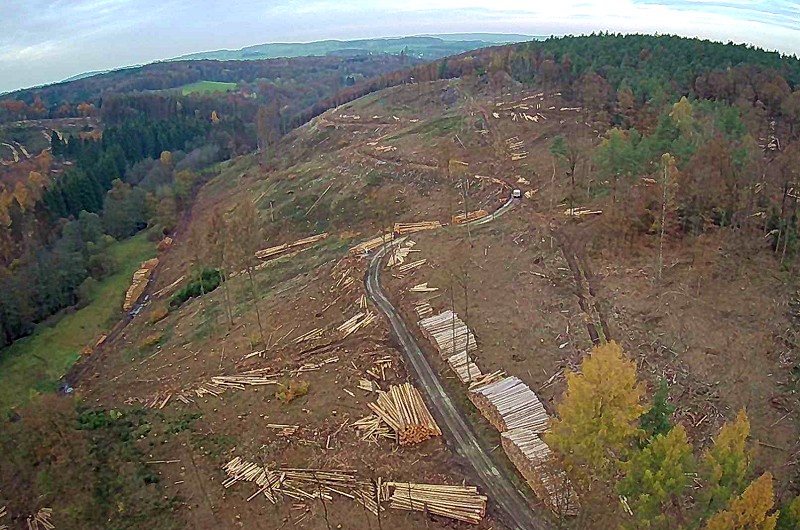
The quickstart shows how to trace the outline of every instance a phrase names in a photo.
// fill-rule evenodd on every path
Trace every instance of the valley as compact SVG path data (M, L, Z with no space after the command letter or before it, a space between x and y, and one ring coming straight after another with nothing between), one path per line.
M675 82L668 97L624 84L653 66L645 54L623 83L609 72L575 72L567 59L545 55L549 41L499 52L479 51L350 87L304 113L315 116L296 128L264 134L255 115L249 145L192 170L195 174L166 227L163 209L131 238L112 245L137 245L137 252L97 287L104 304L119 303L136 265L156 254L159 262L140 302L105 341L92 345L102 328L82 319L91 305L63 318L54 331L79 315L84 329L69 336L88 349L64 375L75 396L35 396L28 406L13 400L27 385L10 385L1 400L15 405L7 425L47 449L59 446L57 433L71 429L97 453L135 452L125 487L100 474L119 510L104 517L155 528L518 528L637 528L644 520L700 528L769 472L770 510L787 514L798 493L797 337L796 176L797 128L787 103L797 95L797 64L788 60L782 101L699 96L701 82L695 77L690 99ZM513 376L540 400L548 427L530 432L553 455L522 470L507 446L512 428L485 411L476 391ZM11 513L31 513L43 497L58 514L92 513L67 508L72 498L94 507L96 495L28 469L16 477L6 463L0 470L0 498ZM386 422L365 429L381 392L407 382L417 387L443 435L406 445ZM476 486L487 499L485 516L472 526L423 507L392 508L408 483ZM420 321L450 311L459 316L470 338L451 349L466 355L466 379ZM649 505L634 470L649 465L679 470L670 494ZM725 456L743 469L720 500L708 465L730 439ZM24 358L23 349L48 350L48 362L61 360L56 340L37 333L12 345L0 368ZM71 456L41 460L49 476L93 462L77 441L63 450ZM143 180L179 187L178 164L163 154ZM229 472L237 457L284 478L263 485ZM356 489L326 483L334 472L351 473L385 511ZM205 114L187 144L201 150L199 138L221 133ZM0 438L19 469L36 451ZM577 409L592 436L564 435ZM752 86L779 85L777 71L765 68ZM593 380L592 359L607 364L588 391L580 382ZM199 82L213 106L214 93L225 81ZM652 410L660 415L657 429L643 420ZM557 486L530 477L566 477ZM222 124L235 136L233 121L222 111ZM708 75L708 91L725 92ZM681 450L688 454L677 464L668 458Z

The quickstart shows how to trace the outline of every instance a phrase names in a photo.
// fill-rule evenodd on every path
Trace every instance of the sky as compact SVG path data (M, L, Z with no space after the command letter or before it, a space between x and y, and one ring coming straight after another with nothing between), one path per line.
M306 42L315 40L384 37L436 33L477 32L516 33L531 35L556 35L590 33L596 31L675 34L747 43L800 56L800 1L768 0L491 0L275 0L0 0L0 92L55 82L80 73L145 63L200 51L232 49L269 42Z

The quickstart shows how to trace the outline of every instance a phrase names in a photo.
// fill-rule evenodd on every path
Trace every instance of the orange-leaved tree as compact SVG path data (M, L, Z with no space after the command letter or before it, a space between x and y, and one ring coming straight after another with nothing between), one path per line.
M705 530L775 530L778 513L769 514L774 504L774 496L771 473L767 472L751 483L740 496L732 500L728 509L720 511L711 517L706 523Z
M590 355L584 358L580 373L567 373L567 392L558 407L558 418L553 422L551 431L545 438L546 442L563 457L565 463L574 478L590 482L610 478L620 470L622 462L628 459L642 433L638 420L645 410L642 401L646 389L638 381L634 362L626 358L620 345L613 341L595 347Z

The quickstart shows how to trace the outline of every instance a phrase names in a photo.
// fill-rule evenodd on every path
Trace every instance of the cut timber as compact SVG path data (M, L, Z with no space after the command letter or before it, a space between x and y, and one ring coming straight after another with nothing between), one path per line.
M429 301L424 301L416 304L414 309L418 317L418 318L422 319L428 317L433 313L433 309Z
M427 282L416 285L409 289L409 292L415 292L419 293L426 292L433 292L438 291L438 288L433 287L429 287Z
M427 259L423 259L425 258L419 260L400 266L397 269L398 273L405 273L415 269L427 263Z
M350 253L355 255L366 254L379 247L393 240L393 234L384 234L358 244L350 248Z
M356 315L338 327L337 330L343 333L343 338L347 337L362 328L365 327L377 319L376 314L368 310L366 313L361 312Z
M383 484L390 492L389 496L390 508L424 512L474 524L480 523L486 512L487 497L479 494L478 489L472 486L453 486L445 485L387 482Z
M535 433L547 432L549 425L549 417L537 396L526 384L516 377L512 376L470 391L469 397L487 420L499 431L503 432L524 427Z
M52 530L56 528L51 522L52 512L52 508L42 508L35 514L27 518L26 523L31 530L39 530L40 528L46 530Z
M377 443L382 438L393 440L397 439L396 434L389 427L379 416L373 414L356 421L353 425L361 434L361 440L373 443Z
M383 420L397 434L399 445L405 445L416 444L435 436L441 436L441 431L428 410L418 390L408 383L396 386L391 386L387 392L380 392L376 402L367 404L371 410Z
M256 258L265 260L282 255L296 248L309 245L324 239L328 237L328 233L323 233L301 239L294 242L275 246L260 250L255 253Z
M569 208L563 212L567 216L578 217L590 215L598 215L602 214L602 210L592 210L587 208L581 207L577 207L573 208Z
M153 258L142 263L139 269L133 274L132 283L126 294L122 309L126 312L132 310L146 290L150 277L155 269L159 262L158 258Z
M448 358L448 364L461 381L463 384L468 384L483 376L478 366L474 363L474 359L468 356L466 352L462 352L453 355Z
M490 214L485 210L482 209L471 212L468 214L464 213L458 214L452 217L452 224L461 224L483 218Z
M423 221L421 222L395 223L394 228L394 233L400 235L408 234L421 231L438 229L442 227L441 221Z
M159 297L163 295L167 294L173 290L185 279L185 275L179 278L175 281L169 285L160 290L153 294L153 297Z
M477 350L477 342L474 335L465 324L454 312L448 310L443 313L425 318L419 322L422 334L432 342L444 360L456 354L465 352L470 353Z
M504 432L501 436L501 443L509 459L521 473L535 493L546 505L558 515L576 515L578 506L577 497L564 471L559 465L552 452L540 436L528 429L523 428Z

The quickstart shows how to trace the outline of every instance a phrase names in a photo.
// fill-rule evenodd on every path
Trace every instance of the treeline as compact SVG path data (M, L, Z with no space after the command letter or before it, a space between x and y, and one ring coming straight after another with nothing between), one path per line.
M575 492L579 504L575 527L668 530L676 528L693 528L707 530L760 529L794 529L800 527L800 497L776 498L772 475L769 471L754 478L753 453L749 446L750 422L744 410L723 426L710 444L701 450L690 445L686 427L673 419L674 406L669 403L667 382L663 382L651 401L647 399L645 385L638 380L636 366L617 343L611 341L598 346L585 356L579 371L567 373L567 389L558 405L558 417L542 437L558 457L547 467L539 469L555 476L566 471L569 480L554 480L547 489L559 501L555 511L565 520L571 506L566 501Z
M371 78L420 61L411 58L385 55L350 57L305 57L251 61L181 61L151 64L141 67L129 68L74 81L14 92L0 98L0 123L15 120L74 117L97 112L110 96L168 90L203 80L238 83L245 96L258 93L261 84L273 85L277 90L286 90L290 100L299 99L291 91L302 93L303 105L310 105L312 101L335 92L362 78Z
M5 232L22 252L17 259L0 264L0 288L6 295L0 298L0 346L4 346L32 332L36 324L62 309L78 304L88 303L92 285L115 271L115 264L106 251L114 241L130 237L146 227L152 227L154 236L171 231L175 225L180 211L188 206L193 191L202 178L199 171L223 157L220 147L207 143L207 133L211 125L192 118L165 121L137 120L107 129L101 140L53 137L53 153L73 165L45 187L41 199L34 204L35 212L28 216L12 211L12 227ZM44 223L52 226L50 230L39 229L42 239L33 240L30 236L34 227ZM191 148L187 155L181 150Z

